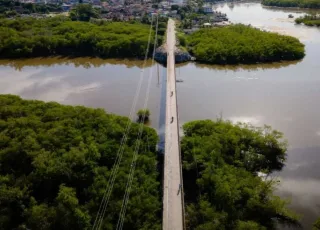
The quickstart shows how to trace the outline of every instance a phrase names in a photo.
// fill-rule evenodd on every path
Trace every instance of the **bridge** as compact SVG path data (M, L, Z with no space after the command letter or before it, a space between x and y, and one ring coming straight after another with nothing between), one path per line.
M166 95L166 111L165 134L165 143L164 166L163 197L163 230L180 230L185 229L184 212L184 199L183 190L182 167L179 134L179 122L177 103L176 85L175 64L175 55L174 53L176 40L175 33L175 27L173 19L169 19L167 29L167 37L166 41L167 51L167 77L166 86L167 90Z
M174 21L169 18L167 29L166 47L167 55L167 68L166 91L164 95L166 96L165 115L165 141L163 193L163 230L181 230L185 229L183 180L182 175L182 165L180 148L179 127L179 121L177 103L175 65L175 48L176 42ZM129 117L132 120L129 120L118 150L115 162L112 168L106 189L105 189L93 226L92 230L100 230L103 224L109 202L112 192L119 166L125 149L124 147L127 141L133 116L142 84L144 73L144 69L148 54L152 31L153 23L153 16L152 18L149 35L148 46L144 62L137 87ZM140 146L140 142L137 141L135 147L128 176L125 192L123 199L116 229L121 230L123 227L133 179ZM148 100L150 89L150 85L152 77L152 70L151 68L144 103L144 108L147 109ZM144 114L141 122L140 122L137 140L141 140L145 118ZM154 39L153 55L152 62L154 61L158 27L158 16L156 19L156 35Z

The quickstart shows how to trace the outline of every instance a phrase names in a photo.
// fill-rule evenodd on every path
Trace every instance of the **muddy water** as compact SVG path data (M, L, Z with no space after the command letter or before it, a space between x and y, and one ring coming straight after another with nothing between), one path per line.
M198 119L214 119L219 116L234 121L250 122L255 125L269 124L284 133L289 142L289 147L287 166L279 175L282 182L278 192L281 196L292 198L292 208L303 215L302 223L305 229L310 229L311 224L320 214L320 159L320 46L320 29L306 27L302 25L295 25L292 19L288 19L288 13L298 16L306 12L294 9L288 10L265 8L257 3L241 3L216 5L217 10L227 13L229 18L233 22L248 24L267 30L298 37L306 46L306 56L302 61L260 65L212 66L193 63L179 65L176 70L177 78L183 79L183 83L178 83L178 96L180 123ZM143 61L117 60L106 60L87 58L66 59L62 58L48 58L44 59L18 60L12 61L4 60L0 61L0 94L8 93L20 95L24 98L48 101L57 101L64 104L83 105L91 107L101 107L110 112L128 116L142 71ZM151 92L148 105L151 111L151 126L159 128L160 109L163 105L162 86L165 75L165 69L160 66L157 72L157 66L148 61L145 69L137 110L143 106L148 77L152 77L151 86Z
M14 60L0 60L0 93L5 94L16 94L28 99L37 99L47 101L56 101L64 104L83 105L91 107L101 107L110 112L128 116L131 108L137 85L142 73L143 61L121 60L106 60L91 58L77 58L73 59L57 58ZM149 59L145 65L141 90L137 110L143 106L143 99L146 92L147 76L153 75L151 89L150 101L149 106L153 113L153 119L156 120L158 112L159 106L155 101L159 101L160 91L160 84L158 84L156 68L150 68L152 64ZM162 66L158 71L163 75Z

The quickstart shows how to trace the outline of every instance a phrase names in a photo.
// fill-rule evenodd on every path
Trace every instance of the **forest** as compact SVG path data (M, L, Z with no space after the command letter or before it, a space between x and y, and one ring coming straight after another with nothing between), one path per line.
M198 61L207 63L220 64L254 63L271 62L286 60L296 60L301 59L305 56L304 45L299 40L293 37L282 35L275 33L262 31L259 29L240 24L238 24L220 28L203 28L192 34L187 37L187 46L188 50Z
M261 4L268 6L287 7L293 7L308 8L312 8L319 9L320 7L320 0L262 0Z
M220 119L216 121L206 120L189 122L183 125L184 136L181 143L186 211L187 228L195 230L275 230L280 226L299 226L299 216L287 208L289 202L273 194L274 189L278 182L270 177L257 176L260 171L267 175L274 171L281 170L285 163L287 144L282 134L268 126L257 128L244 124L234 124Z
M17 96L9 95L0 95L0 214L0 229L5 230L58 230L87 230L91 229L101 202L121 141L126 126L130 121L131 127L123 156L116 178L109 204L106 210L107 214L101 229L115 229L121 206L139 128L139 124L133 123L127 118L107 113L102 109L94 109L81 106L67 106L52 102L47 103L34 100L24 100ZM137 229L142 230L161 229L161 190L157 162L156 146L158 139L156 131L143 125L143 130L133 183L124 223L124 229Z
M123 157L117 174L112 194L101 229L115 229L118 219L135 145L140 123L132 123L128 118L108 113L101 109L94 109L81 106L69 106L51 102L47 103L35 100L25 100L13 95L0 95L0 224L0 229L9 230L47 230L62 229L88 230L92 228L114 164L124 131L129 121L131 126ZM284 168L286 157L287 143L282 134L268 126L260 128L241 123L235 124L219 119L215 121L207 120L189 122L183 125L184 134L181 143L187 228L195 230L272 230L279 226L300 226L299 216L287 208L290 202L272 194L279 181L275 178L257 175L262 172L266 175ZM124 224L124 230L146 230L161 229L162 213L162 192L161 155L157 155L156 146L159 139L155 130L144 125L134 178ZM314 225L315 229L319 229L319 219Z
M313 227L313 229L311 230L320 230L320 217L314 222Z
M149 31L149 26L135 21L129 22L114 22L98 21L94 22L74 21L67 17L57 16L57 17L42 19L28 18L6 19L0 19L0 58L19 58L40 57L61 55L64 56L96 56L104 58L139 58L144 57L148 43ZM153 46L154 40L154 32L152 32L151 41L150 45ZM158 44L162 44L162 37L159 35ZM149 56L153 50L149 49Z
M302 17L300 17L295 19L295 21L297 24L301 24L302 23L307 26L315 26L319 27L320 25L320 17L315 15L306 15Z
M61 5L53 4L39 4L27 3L23 3L19 1L5 0L0 0L0 14L7 15L14 15L18 13L22 14L41 13L58 12L62 12L62 8Z

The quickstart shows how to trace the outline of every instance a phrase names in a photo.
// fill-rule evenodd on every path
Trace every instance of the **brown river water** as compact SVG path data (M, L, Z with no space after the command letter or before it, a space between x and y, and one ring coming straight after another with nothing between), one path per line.
M276 175L280 177L281 183L277 193L284 197L292 199L292 208L303 216L302 221L304 229L311 229L311 225L320 214L320 155L320 28L312 28L301 25L294 25L294 19L288 19L289 12L296 17L307 12L295 9L286 9L262 7L259 3L216 4L216 9L227 14L231 22L249 24L264 30L273 31L297 37L306 45L306 56L302 61L271 64L226 66L207 65L192 63L178 65L176 70L177 78L184 81L177 84L180 125L188 121L199 119L214 119L221 116L232 121L248 122L258 126L267 124L284 133L289 142L288 161L283 171ZM16 94L27 99L37 99L47 101L55 101L66 104L105 108L109 112L128 116L130 111L138 82L141 73L142 61L122 60L105 60L93 58L77 58L73 59L59 58L41 58L25 60L0 60L0 94ZM148 60L144 73L145 75L136 111L143 106L147 83L147 76L152 77L151 88L148 107L151 111L151 125L155 128L159 129L160 109L163 105L162 88L165 69L159 65L159 76L157 72L157 65Z

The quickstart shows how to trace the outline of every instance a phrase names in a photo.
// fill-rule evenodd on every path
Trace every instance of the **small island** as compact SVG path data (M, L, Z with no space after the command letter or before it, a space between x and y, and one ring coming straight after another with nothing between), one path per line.
M224 229L251 230L276 229L279 222L284 226L300 226L297 214L288 209L287 202L272 193L278 181L265 176L274 171L281 170L285 163L287 145L281 133L268 126L258 128L245 124L235 124L219 119L215 121L207 120L192 121L183 125L184 136L181 143L182 154L186 210L186 219L189 229ZM258 176L260 172L265 172L264 176Z
M216 64L227 64L250 63L274 62L286 60L297 60L301 59L305 56L304 45L297 39L293 37L281 35L276 33L262 31L259 29L239 24L238 24L220 28L203 28L193 33L187 37L188 42L187 47L188 51L200 62Z
M301 24L302 23L307 26L315 26L319 27L320 25L320 15L305 15L305 16L297 18L296 20L295 18L295 21L297 24Z
M319 9L320 7L320 0L262 0L262 2L261 3L266 6L286 7L295 7L306 8L310 8Z

